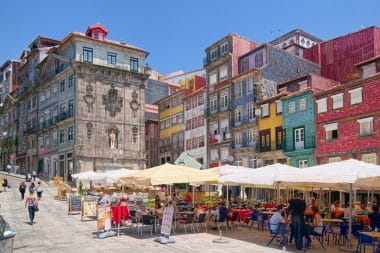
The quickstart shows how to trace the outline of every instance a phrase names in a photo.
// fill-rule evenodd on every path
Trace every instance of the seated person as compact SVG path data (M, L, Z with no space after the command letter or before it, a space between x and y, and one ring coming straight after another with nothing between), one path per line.
M368 216L370 220L370 225L371 229L374 229L375 225L374 223L379 224L380 224L380 218L379 207L377 205L373 205L372 207L372 211L374 211L368 215ZM377 228L380 229L380 227Z
M194 212L196 219L198 219L200 214L201 214L205 213L203 209L204 208L202 208L200 203L197 203L195 208L194 211Z
M334 212L340 210L340 202L339 200L335 200L331 206L330 209L331 212Z
M355 202L355 203L354 207L355 205L354 210L356 213L361 213L362 209L361 210L361 205L359 201Z
M187 193L184 200L187 204L190 204L192 201L192 195L191 197L190 193Z
M285 212L285 207L282 205L278 205L277 210L271 217L270 220L270 229L272 233L276 233L276 232L282 235L282 237L280 241L279 240L279 244L285 244L286 240L286 233L285 235L286 230L286 226L280 224L284 224L286 223Z
M352 219L356 218L356 213L354 209L355 208L355 204L353 203L352 202L351 206L348 206L345 211L344 214L344 219L349 219L350 217L351 214Z
M323 231L323 223L321 215L317 206L313 206L311 209L313 213L313 228L314 226L313 232L318 234L321 235Z

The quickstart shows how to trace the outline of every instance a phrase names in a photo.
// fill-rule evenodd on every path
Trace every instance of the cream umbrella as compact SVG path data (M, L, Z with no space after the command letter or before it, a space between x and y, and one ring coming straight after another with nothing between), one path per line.
M136 172L125 177L120 178L119 181L124 184L152 185L158 185L180 183L197 183L202 182L213 183L217 183L219 176L216 172L210 172L206 170L199 170L182 166L165 163L165 164Z

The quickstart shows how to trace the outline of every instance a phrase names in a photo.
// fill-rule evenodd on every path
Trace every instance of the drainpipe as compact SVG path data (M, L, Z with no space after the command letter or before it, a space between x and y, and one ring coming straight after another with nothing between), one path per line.
M73 110L74 126L73 124L74 130L74 139L72 160L73 162L73 173L74 173L78 172L75 170L75 165L76 157L75 159L76 140L77 131L76 128L77 124L76 123L76 119L77 101L77 96L76 98L77 92L77 86L78 88L77 82L78 84L77 80L75 68L72 65L72 60L76 61L76 51L75 46L74 46L72 41L70 39L70 43L74 51L74 59L68 59L70 60L70 64L69 66L73 71L73 75L75 79L74 86L74 95L73 93L74 99L74 106ZM68 171L69 173L69 169L68 167Z

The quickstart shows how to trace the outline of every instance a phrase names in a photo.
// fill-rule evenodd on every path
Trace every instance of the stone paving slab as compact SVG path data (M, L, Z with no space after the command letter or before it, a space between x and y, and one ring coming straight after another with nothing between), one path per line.
M67 202L53 200L53 196L56 192L56 188L45 186L43 197L39 204L40 211L36 213L36 223L32 225L27 224L28 219L27 210L24 206L24 202L20 200L18 186L23 178L9 177L12 187L9 192L0 193L0 212L16 232L14 247L14 253L46 252L51 253L88 253L95 253L132 252L136 253L143 252L184 252L189 253L244 252L270 253L283 252L281 249L264 246L269 239L269 234L265 232L260 232L254 229L240 228L234 231L225 231L223 236L230 241L226 244L216 244L211 241L218 238L218 234L212 230L205 233L186 234L178 233L174 236L176 243L172 244L162 245L153 241L154 236L147 232L141 237L134 228L122 229L119 237L113 237L102 239L93 238L96 227L96 221L81 222L80 215L67 215ZM307 252L314 253L325 252L316 244ZM326 252L338 252L337 247L330 246ZM294 245L290 245L286 252L294 252Z

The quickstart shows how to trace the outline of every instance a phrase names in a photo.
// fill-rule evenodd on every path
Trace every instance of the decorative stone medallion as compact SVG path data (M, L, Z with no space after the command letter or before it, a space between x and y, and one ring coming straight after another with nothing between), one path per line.
M140 103L138 103L138 93L134 90L132 94L132 101L130 103L130 107L133 113L133 116L136 117L136 113L138 110L140 106Z
M123 104L123 100L121 96L118 95L118 90L116 89L115 88L114 84L111 84L111 89L108 90L108 94L106 95L102 95L103 103L104 107L105 105L105 110L109 112L109 114L111 117L115 117L117 113L120 113Z
M95 102L96 98L93 94L93 88L91 84L89 83L86 87L86 95L83 96L83 98L87 106L88 112L93 112L93 105Z

